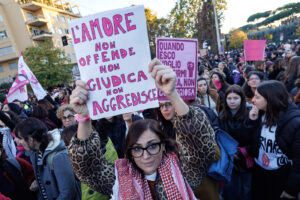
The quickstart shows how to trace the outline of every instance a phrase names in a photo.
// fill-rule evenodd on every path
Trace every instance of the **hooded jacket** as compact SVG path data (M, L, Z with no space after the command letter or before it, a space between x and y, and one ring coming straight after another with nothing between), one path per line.
M76 198L77 190L77 184L76 180L65 145L61 139L60 132L56 129L47 133L52 136L53 140L49 143L39 163L38 160L38 150L31 151L30 156L31 161L33 165L36 181L37 179L37 173L39 170L40 174L41 183L45 189L49 200L54 200L52 199L61 200L71 200ZM47 156L54 152L56 152L53 158L53 171L47 162ZM41 194L39 191L39 199L43 199Z

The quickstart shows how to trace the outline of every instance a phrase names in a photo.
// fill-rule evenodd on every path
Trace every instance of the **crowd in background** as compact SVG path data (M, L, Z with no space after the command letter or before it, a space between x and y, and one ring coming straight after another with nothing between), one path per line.
M198 59L197 99L185 102L190 108L190 112L194 112L189 122L198 123L199 112L205 113L209 126L206 131L199 129L199 144L193 144L196 150L184 146L189 134L198 134L192 130L179 130L186 125L183 119L178 119L174 106L170 101L160 102L159 108L145 110L92 121L92 136L97 138L87 140L92 143L99 137L99 152L92 148L85 147L85 141L77 140L76 135L78 128L78 123L75 117L76 112L70 104L70 97L75 87L68 86L54 89L42 100L37 100L34 96L25 102L15 101L11 103L3 104L0 113L0 199L110 199L112 194L115 180L113 167L116 160L120 158L130 158L132 152L128 145L132 138L126 138L132 133L131 126L137 127L139 120L148 119L155 120L146 123L158 123L159 128L165 133L165 137L182 144L183 150L195 160L203 156L196 166L183 163L183 171L189 171L188 167L192 168L192 173L197 175L198 181L189 174L183 173L197 198L208 200L222 199L226 200L267 199L297 199L300 190L300 58L300 44L290 41L281 45L269 44L265 50L265 59L261 61L245 61L243 50L232 50L223 55L217 55L209 54ZM221 159L216 142L212 140L216 147L202 148L202 143L204 139L200 134L214 136L220 130L224 131L238 142L237 151L234 155L233 168L230 181L222 181L206 174L210 164ZM150 191L153 199L160 199L159 187L152 189L149 182ZM102 169L99 174L92 177L94 173L91 169L97 171ZM214 154L209 159L201 154ZM100 166L98 170L90 166ZM169 195L165 187L165 197ZM106 164L101 164L103 158ZM96 177L102 177L99 181ZM100 160L96 159L98 155Z

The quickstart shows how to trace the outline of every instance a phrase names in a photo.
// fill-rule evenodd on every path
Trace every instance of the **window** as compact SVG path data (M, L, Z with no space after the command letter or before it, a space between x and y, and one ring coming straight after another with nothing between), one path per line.
M18 66L16 62L11 63L7 64L9 65L10 70L14 70L18 69Z
M27 16L28 20L33 20L34 18L33 14L31 13L27 13Z
M65 33L68 34L69 34L69 30L67 29L65 29Z
M55 27L52 27L51 29L52 33L56 33L56 31Z
M5 31L0 31L0 40L3 39L8 38L7 32L4 30Z
M4 67L2 66L0 66L0 72L4 72Z
M9 54L14 53L14 50L12 46L8 46L10 47L0 48L0 56L1 56Z
M3 20L2 16L0 14L0 22L4 21Z
M62 16L60 17L62 22L66 22L66 20L64 16Z
M59 19L57 15L54 16L55 21L59 21Z
M61 28L59 28L58 31L59 34L63 34L63 29Z
M73 52L72 57L75 61L76 59L76 54L74 53Z

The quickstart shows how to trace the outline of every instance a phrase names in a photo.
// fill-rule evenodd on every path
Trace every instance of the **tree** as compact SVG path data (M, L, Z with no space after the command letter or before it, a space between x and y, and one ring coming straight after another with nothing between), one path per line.
M238 30L233 31L230 36L229 39L230 43L229 45L229 49L234 49L241 48L243 45L244 40L247 40L247 36L242 30L236 29Z
M201 45L205 39L210 41L211 51L212 52L216 54L218 53L218 48L216 30L215 17L212 0L207 0L202 2L201 7L198 9L196 27L199 44ZM221 22L223 18L223 13L226 8L227 4L225 0L216 0L216 8L219 26L220 28L221 26Z
M211 2L211 0L181 0L177 1L174 8L172 9L168 18L169 22L168 26L169 30L169 35L173 37L197 38L199 32L197 28L196 27L197 21L199 21L198 17L197 17L203 6L207 1ZM227 2L226 4L226 0L216 0L216 7L219 23L221 24L222 21L224 17L223 13L226 8Z
M54 87L60 84L68 83L72 77L72 67L70 64L70 60L65 56L65 52L58 48L54 48L51 41L46 41L34 47L27 48L24 52L24 59L26 63L35 75L43 87L48 88Z
M152 12L149 8L145 8L145 13L147 25L149 42L151 51L151 55L152 59L155 55L156 48L155 50L156 39L157 37L168 36L167 23L167 19L162 18L158 18L156 14Z

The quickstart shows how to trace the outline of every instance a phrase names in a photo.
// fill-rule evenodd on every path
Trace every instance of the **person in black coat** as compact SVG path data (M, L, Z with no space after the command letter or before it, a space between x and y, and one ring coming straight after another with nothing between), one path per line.
M249 113L246 107L246 99L243 90L240 86L236 85L232 85L227 88L224 99L223 105L224 105L223 109L220 113L218 119L218 123L220 128L232 136L238 143L240 148L244 148L248 146L251 139L252 134L256 127L249 123L248 113ZM223 194L224 200L241 200L239 199L247 200L251 200L251 188L252 174L246 165L246 158L239 149L238 151L234 156L234 167L231 178L230 182L225 184L223 190Z
M287 90L281 82L272 80L261 83L257 89L253 100L254 105L249 114L250 120L256 120L257 126L256 130L254 132L250 148L247 152L255 158L255 163L253 177L253 199L258 200L275 200L285 198L290 199L295 198L300 191L300 112L296 105L292 103Z

